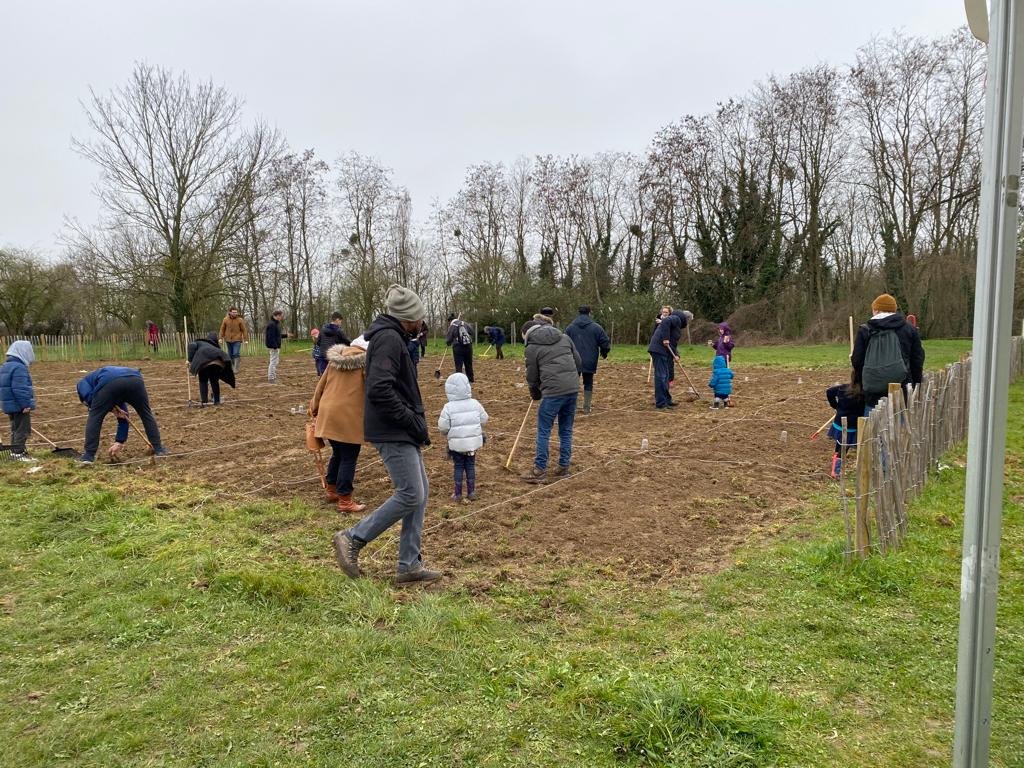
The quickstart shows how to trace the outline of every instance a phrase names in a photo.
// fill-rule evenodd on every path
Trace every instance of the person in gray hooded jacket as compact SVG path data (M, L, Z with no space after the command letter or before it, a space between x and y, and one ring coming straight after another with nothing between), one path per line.
M573 425L577 402L582 360L571 339L554 326L536 321L530 321L523 325L523 336L526 347L526 377L532 399L540 402L537 415L537 433L534 466L522 478L529 483L546 483L550 436L556 417L558 421L559 443L559 465L554 474L559 478L568 475L571 458Z

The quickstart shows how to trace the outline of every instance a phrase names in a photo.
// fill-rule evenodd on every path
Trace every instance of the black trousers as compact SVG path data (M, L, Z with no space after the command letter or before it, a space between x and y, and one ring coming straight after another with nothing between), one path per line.
M503 344L496 345L496 359L504 359L503 350L503 346Z
M350 495L353 490L353 482L357 463L361 448L361 444L352 444L332 440L328 440L332 449L332 453L327 470L327 482L336 484L336 492L340 495Z
M214 368L200 369L198 374L200 397L202 403L208 403L208 390L212 390L213 400L214 404L219 404L220 400L220 381L219 377L220 369L215 367Z
M25 453L26 449L26 443L31 431L31 414L22 412L20 413L8 414L10 421L11 437L10 452L18 454Z
M162 448L160 432L151 408L146 390L142 378L134 376L122 376L111 380L94 394L90 407L86 424L84 457L94 459L98 448L103 421L113 408L122 404L130 405L138 414L142 422L147 438L156 450Z
M467 346L456 344L452 346L454 364L456 372L464 372L470 383L474 382L472 351L472 346Z

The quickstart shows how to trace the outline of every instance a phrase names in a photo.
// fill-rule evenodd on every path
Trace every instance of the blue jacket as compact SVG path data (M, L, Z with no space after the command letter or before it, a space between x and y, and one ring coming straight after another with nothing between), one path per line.
M681 336L681 331L685 323L685 317L680 313L674 312L664 318L655 328L650 341L648 349L649 353L670 357L675 353L676 347ZM664 345L664 341L669 341L669 349Z
M728 368L724 357L717 355L714 359L712 375L708 385L713 391L716 397L722 398L729 397L732 392L732 380L734 375L732 370Z
M505 344L506 339L502 328L498 326L489 326L486 330L489 343L495 346L501 346Z
M117 366L104 366L89 373L79 381L76 388L80 401L90 406L96 393L100 391L108 382L116 378L129 376L142 378L141 371L137 369Z
M36 405L33 386L28 366L23 360L13 356L7 356L6 361L0 369L0 403L5 414L16 414L21 412L26 408L34 409Z
M587 314L579 314L566 329L565 333L573 342L582 360L582 373L596 373L599 353L602 358L606 358L611 348L610 340L603 328Z

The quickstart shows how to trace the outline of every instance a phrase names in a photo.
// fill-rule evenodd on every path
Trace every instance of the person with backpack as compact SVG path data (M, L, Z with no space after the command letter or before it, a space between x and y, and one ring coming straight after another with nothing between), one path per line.
M460 315L451 314L448 318L449 326L446 336L446 344L452 347L453 362L456 372L464 372L470 383L474 382L472 353L473 349L474 334L471 326L463 320Z
M316 362L318 376L322 375L328 364L326 353L332 347L338 344L350 346L351 342L341 327L340 322L344 319L341 312L337 311L332 313L330 321L320 328L319 333L315 342L318 354L313 354Z
M577 316L566 329L565 333L573 342L582 360L582 378L584 391L582 413L587 416L591 413L594 379L598 364L598 355L604 360L610 352L611 342L603 327L592 319L590 306L584 305L579 307Z
M905 390L908 385L919 385L922 381L925 352L918 332L898 310L896 299L889 294L881 294L871 304L872 316L868 322L859 327L850 361L854 371L854 383L859 384L864 393L865 415L887 394L889 383L900 384Z

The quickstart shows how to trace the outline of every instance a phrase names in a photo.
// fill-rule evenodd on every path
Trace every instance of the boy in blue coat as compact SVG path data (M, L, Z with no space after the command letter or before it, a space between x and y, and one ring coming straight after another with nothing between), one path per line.
M13 460L27 462L36 461L26 453L26 442L31 430L31 411L37 407L29 367L35 360L31 343L25 340L18 340L11 344L6 354L6 361L0 369L0 400L4 412L10 418L11 438L10 455Z
M714 359L712 375L708 386L713 390L714 398L711 409L725 408L732 391L733 371L728 368L725 356L716 355Z
M142 421L146 435L155 455L162 456L168 454L162 445L159 429L152 411L141 373L138 369L115 366L104 366L88 374L79 381L76 389L81 402L88 407L89 412L86 424L84 452L79 460L81 464L94 464L96 452L99 446L102 424L107 414L113 412L119 421L115 440L108 453L115 458L128 438L128 404L134 408Z

